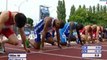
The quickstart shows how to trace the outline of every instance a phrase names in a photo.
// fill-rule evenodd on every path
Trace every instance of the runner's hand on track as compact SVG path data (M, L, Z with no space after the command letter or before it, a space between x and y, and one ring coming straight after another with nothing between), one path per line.
M60 45L58 45L58 48L62 49L62 46Z
M30 53L30 49L26 48L25 49L27 53Z
M43 50L44 48L44 44L41 44L40 46L40 50Z

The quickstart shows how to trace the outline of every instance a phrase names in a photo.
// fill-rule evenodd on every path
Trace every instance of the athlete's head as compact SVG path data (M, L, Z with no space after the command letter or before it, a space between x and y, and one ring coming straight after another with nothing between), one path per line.
M56 20L55 25L55 26L59 28L63 28L65 24L66 23L62 20Z
M83 24L79 23L77 25L77 29L79 30L83 29L84 25L83 27Z
M70 21L70 29L75 30L73 29L77 29L76 28L77 23L72 21L71 23Z
M92 25L91 27L93 31L96 31L97 29L97 25Z
M83 24L75 22L71 22L70 25L71 26L70 29L74 30L72 29L76 29L80 30L84 27Z
M1 11L0 14L2 13Z
M15 16L15 22L17 27L20 28L24 27L25 23L26 25L27 20L25 15L21 13L17 13Z
M70 29L73 29L71 30L76 29L76 24L74 22L70 22Z

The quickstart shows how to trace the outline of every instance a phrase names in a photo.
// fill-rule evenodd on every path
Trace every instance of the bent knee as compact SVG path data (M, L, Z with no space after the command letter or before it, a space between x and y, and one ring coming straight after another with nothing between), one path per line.
M18 45L18 42L17 42L15 43L14 44L14 45Z
M11 44L14 45L18 45L18 41L12 41Z
M13 42L15 43L11 43L14 45L18 45L18 42Z
M40 45L42 44L39 43L35 43L34 46L35 49L40 49Z

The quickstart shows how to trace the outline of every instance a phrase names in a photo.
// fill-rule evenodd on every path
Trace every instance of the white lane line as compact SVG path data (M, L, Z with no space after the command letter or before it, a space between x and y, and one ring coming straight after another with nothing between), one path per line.
M106 46L107 48L107 45L100 45L102 46Z
M29 54L33 54L37 53L42 54L55 56L66 57L73 58L84 59L88 59L90 58L85 58L74 56L65 55L57 54L47 53L46 54L44 50L44 52L39 52L31 51L31 53L26 53ZM15 50L24 51L26 50L21 49L11 48L6 48L8 49ZM1 56L0 58L4 58L8 56ZM66 47L65 49L67 49ZM60 48L59 50L61 50ZM54 49L53 51L55 51ZM58 50L58 49L57 48L57 50ZM49 51L50 51L50 50L49 49Z
M39 53L42 54L49 55L56 56L69 58L73 58L84 59L91 59L89 58L84 58L75 56L65 55L60 54L48 53ZM33 54L38 53L36 52L34 53L30 53L28 54Z
M68 49L72 48L77 49L82 49L79 47L67 47L65 48L59 49L55 49L43 51L42 54L43 52L56 51L57 50ZM24 49L19 49L6 47L8 49L14 50L25 51ZM31 51L31 55L33 53L41 53L41 52L37 52L33 51ZM0 58L3 58L8 56L1 56ZM107 50L103 50L101 51L107 52ZM28 54L30 54L29 52Z
M63 49L53 49L51 50L42 51L34 52L36 51L31 51L31 53L27 53L27 54L38 53L43 53L51 51L61 50ZM24 51L26 53L24 49L11 48L7 47L5 48L8 49L15 50ZM62 48L65 49L69 49L73 47L69 47L67 48ZM0 58L3 58L8 56L1 56Z

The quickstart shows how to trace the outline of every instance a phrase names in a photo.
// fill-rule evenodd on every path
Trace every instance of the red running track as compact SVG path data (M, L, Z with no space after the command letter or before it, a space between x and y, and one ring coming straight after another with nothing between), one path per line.
M33 49L35 48L30 48L31 52L32 53L26 53L27 55L27 60L95 60L91 58L82 58L81 55L81 46L77 44L73 45L70 46L72 47L64 47L61 49L60 49L56 46L45 46L45 49L41 52L38 50ZM8 54L11 53L25 53L24 49L23 48L23 47L18 46L20 45L16 46L15 46L7 44L5 45L6 47L6 53L4 54L0 54L0 60L8 60ZM107 42L103 42L99 44L89 44L92 45L101 45L102 47L102 57L98 59L101 60L107 60ZM97 58L94 59L97 60Z

